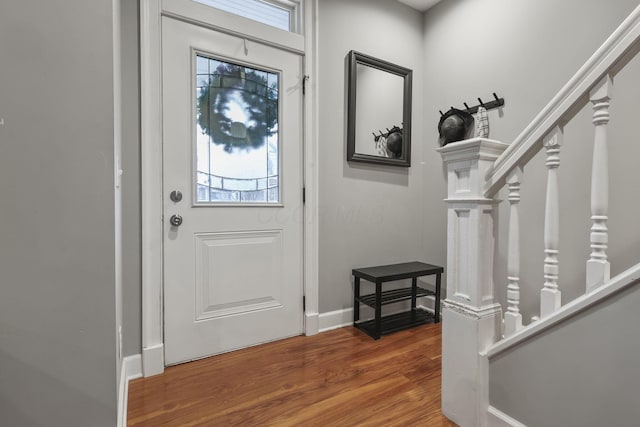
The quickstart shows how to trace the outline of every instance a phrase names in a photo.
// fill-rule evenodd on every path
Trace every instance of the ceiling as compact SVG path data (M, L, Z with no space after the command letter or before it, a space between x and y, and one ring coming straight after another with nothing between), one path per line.
M435 5L437 3L441 1L442 0L397 0L400 2L410 6L415 9L423 12Z

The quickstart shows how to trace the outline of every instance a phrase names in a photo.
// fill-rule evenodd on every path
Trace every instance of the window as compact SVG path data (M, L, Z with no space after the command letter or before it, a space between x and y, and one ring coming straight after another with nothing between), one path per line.
M279 165L279 73L262 70L198 54L196 58L196 129L197 133L196 154L196 199L198 203L276 203L280 202Z
M278 0L266 1L268 0L193 0L199 3L231 13L287 31L296 31L295 24L295 14L297 3L292 1Z

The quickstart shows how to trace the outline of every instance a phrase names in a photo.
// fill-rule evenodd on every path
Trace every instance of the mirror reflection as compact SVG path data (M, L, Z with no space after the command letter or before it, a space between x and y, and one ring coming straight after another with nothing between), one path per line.
M357 81L356 117L355 150L358 153L389 158L401 158L402 148L401 144L392 144L399 139L388 132L394 128L401 131L403 120L402 116L403 108L403 92L404 78L400 76L390 73L360 63L356 65ZM367 106L375 106L375 108L367 108Z

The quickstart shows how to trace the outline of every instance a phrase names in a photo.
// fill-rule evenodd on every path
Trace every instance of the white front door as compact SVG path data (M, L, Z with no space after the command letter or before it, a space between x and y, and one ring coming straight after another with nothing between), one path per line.
M162 22L164 254L165 364L173 364L300 334L303 330L302 229L302 58L296 54L163 16Z

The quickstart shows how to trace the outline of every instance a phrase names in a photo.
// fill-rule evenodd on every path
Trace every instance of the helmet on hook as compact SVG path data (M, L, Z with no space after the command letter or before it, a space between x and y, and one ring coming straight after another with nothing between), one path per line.
M468 138L470 132L473 128L474 119L468 112L453 108L441 116L438 126L439 136L440 134L439 143L441 147L449 143L459 141Z

